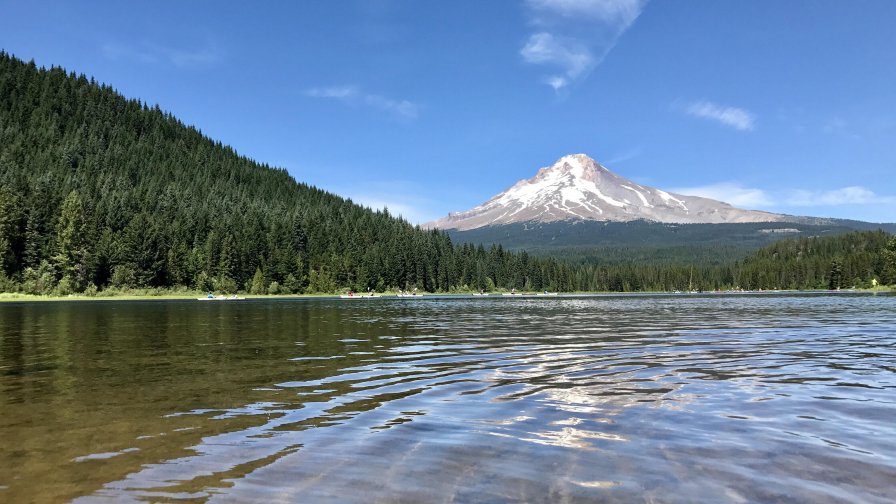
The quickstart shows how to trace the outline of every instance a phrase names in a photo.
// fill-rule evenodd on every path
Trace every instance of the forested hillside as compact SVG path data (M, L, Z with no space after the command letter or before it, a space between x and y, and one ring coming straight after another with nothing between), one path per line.
M646 291L849 287L870 285L873 280L896 284L896 239L881 231L781 241L739 261L724 261L688 248L688 236L712 234L702 227L687 228L677 241L662 238L683 233L674 226L639 223L649 246L671 248L671 260L649 260L635 247L624 253L581 249L596 258L586 264L566 261L505 250L501 245L455 245L444 231L422 230L383 211L373 211L334 195L295 181L287 172L254 162L155 107L122 97L110 87L57 68L43 69L0 52L0 291L61 294L108 289L183 287L227 292L292 293L398 288L445 292L457 289L509 289L567 291ZM715 246L731 247L743 254L736 244L721 242ZM621 237L632 229L613 228Z
M546 288L572 290L570 268L555 261L508 253L497 247L454 246L446 233L422 230L383 211L375 212L295 180L286 173L243 157L158 108L122 97L110 87L59 68L43 69L0 51L0 290L63 294L88 289L186 286L203 290L295 293L416 287L428 291L444 291L466 285L471 288L516 287Z
M873 286L875 281L881 284L896 284L896 237L882 231L863 231L828 237L808 237L782 240L757 251L742 260L723 265L702 264L698 261L689 265L684 263L633 262L608 266L586 266L577 271L584 276L579 281L592 285L595 290L610 291L631 291L718 290L741 289L749 290L794 289L830 289Z
M883 230L896 233L896 223L879 224L849 220L795 217L803 222L762 222L715 224L672 224L639 220L623 222L574 220L543 223L528 223L490 226L463 231L447 230L454 241L489 244L499 243L509 250L516 251L524 250L533 255L558 257L573 263L602 266L625 264L635 260L640 263L686 264L699 266L729 264L742 259L762 247L783 239L799 236L833 236L861 230Z
M791 239L778 242L762 249L751 255L735 268L739 276L737 281L750 288L781 288L800 289L862 287L870 287L874 279L883 284L896 284L896 237L882 231L872 232L856 232L840 236Z

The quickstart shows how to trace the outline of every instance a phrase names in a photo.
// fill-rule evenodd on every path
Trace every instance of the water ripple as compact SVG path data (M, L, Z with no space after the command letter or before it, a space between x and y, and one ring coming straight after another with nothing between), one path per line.
M299 329L292 333L268 331L233 348L252 347L256 353L217 361L224 371L263 365L225 390L236 401L165 412L170 420L193 418L195 431L163 432L193 443L166 450L153 449L167 437L154 434L133 438L121 448L78 457L96 464L112 453L115 460L140 460L137 467L78 500L196 499L205 501L462 502L527 501L723 501L886 502L896 498L891 482L896 481L896 399L896 297L827 297L645 296L536 300L425 300L412 304L381 301L349 305L330 302L284 304L260 315L245 307L252 327L288 327L291 319Z

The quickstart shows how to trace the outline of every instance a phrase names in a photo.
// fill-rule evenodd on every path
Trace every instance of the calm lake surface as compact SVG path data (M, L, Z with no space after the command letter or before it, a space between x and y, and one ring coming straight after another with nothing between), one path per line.
M896 501L896 296L848 295L715 295L343 300L256 300L216 303L176 301L0 304L0 502L109 502L186 500L192 502L884 502Z

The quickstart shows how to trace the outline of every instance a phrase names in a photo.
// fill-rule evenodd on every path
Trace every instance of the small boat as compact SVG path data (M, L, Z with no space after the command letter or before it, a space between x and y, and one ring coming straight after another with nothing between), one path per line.
M489 293L472 293L472 296L489 296Z
M196 300L203 301L226 301L243 300L246 298L233 295L231 296L209 296L198 298Z
M377 298L381 296L370 294L344 294L339 296L340 298L345 299L366 299Z
M559 294L556 292L551 292L545 291L545 292L535 294L538 296L556 296Z
M396 295L396 296L400 298L407 298L422 297L423 295L424 294L410 293L400 293Z

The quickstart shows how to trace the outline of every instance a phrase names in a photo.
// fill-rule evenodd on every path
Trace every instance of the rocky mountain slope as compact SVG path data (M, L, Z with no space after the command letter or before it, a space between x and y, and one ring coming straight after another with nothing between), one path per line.
M551 166L540 169L533 178L523 180L479 206L463 212L450 213L447 217L427 223L424 227L446 229L463 230L525 222L549 222L573 220L625 222L643 220L666 223L730 223L795 221L801 218L759 211L738 209L726 203L706 198L675 194L633 182L612 172L585 154L575 154L562 157Z

